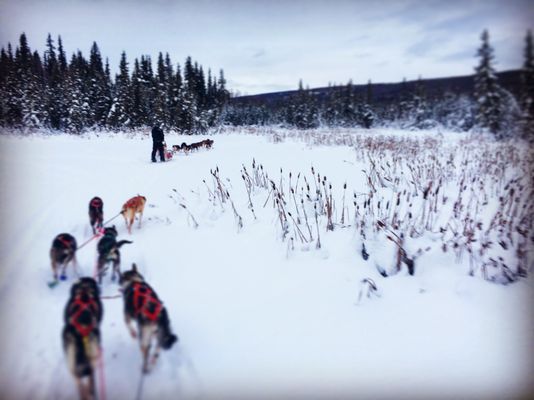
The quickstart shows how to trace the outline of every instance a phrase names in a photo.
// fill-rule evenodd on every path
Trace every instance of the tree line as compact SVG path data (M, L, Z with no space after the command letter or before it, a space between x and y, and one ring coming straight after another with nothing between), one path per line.
M297 91L277 101L262 102L230 101L223 70L216 77L208 69L207 78L201 65L187 57L183 66L173 64L168 54L159 53L155 70L150 56L142 56L129 65L125 51L121 55L118 73L112 79L108 59L104 62L97 44L93 43L87 60L80 51L74 52L68 62L60 36L55 43L49 34L43 55L31 50L25 34L21 34L15 51L10 44L0 52L0 125L5 127L53 129L70 132L80 132L86 129L101 129L124 130L141 128L159 122L169 129L188 134L205 132L209 128L220 124L243 125L279 125L304 129L326 126L354 127L391 126L406 129L426 129L440 126L450 130L465 131L475 128L485 129L497 135L521 133L534 138L534 66L532 34L529 30L525 39L524 62L522 66L520 92L512 93L501 86L494 67L495 59L488 32L484 31L481 36L482 43L477 53L479 62L475 69L472 94L451 89L439 94L429 95L421 78L415 83L401 82L399 92L392 98L376 100L375 86L369 81L364 92L356 90L351 80L345 85L330 86L326 93L305 87L301 80Z
M459 131L467 131L473 129L485 129L499 136L516 133L534 137L534 67L532 41L532 32L528 31L525 40L524 61L521 71L521 84L519 93L512 93L501 86L494 67L495 60L494 51L490 44L488 31L484 31L481 36L482 43L477 53L479 62L475 69L472 93L466 93L452 88L437 94L429 95L421 78L413 84L403 81L394 97L377 101L374 95L374 86L369 80L365 90L356 91L352 81L345 85L331 86L326 90L308 89L300 80L298 90L289 95L267 101L231 101L226 113L226 122L235 125L277 125L307 129L321 126L354 127L391 126L406 129L426 129L440 126L447 129Z
M159 54L154 72L150 55L134 59L133 68L128 62L126 53L122 52L118 72L112 80L108 59L104 62L96 41L92 46L87 60L80 51L74 52L68 62L60 35L56 43L49 34L43 56L30 49L26 35L22 33L15 51L10 44L0 52L0 125L7 127L24 128L45 128L77 133L87 129L101 129L122 130L135 129L159 122L169 129L188 134L204 132L210 127L220 123L229 97L223 70L216 77L208 70L207 77L201 65L187 57L182 70L180 64L173 64L168 54Z

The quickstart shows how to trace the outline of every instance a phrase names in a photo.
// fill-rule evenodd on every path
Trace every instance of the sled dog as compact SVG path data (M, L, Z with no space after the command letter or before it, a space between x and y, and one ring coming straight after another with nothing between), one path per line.
M98 281L101 285L105 269L106 263L112 263L112 281L114 281L116 275L120 276L120 247L124 244L134 243L132 241L126 240L116 241L118 233L114 225L113 226L104 228L104 234L97 244L98 257L97 264Z
M168 316L167 311L163 304L153 289L145 282L143 276L138 272L135 262L130 270L122 273L119 281L123 293L124 307L124 316L127 327L132 337L134 338L138 337L143 359L143 364L142 369L144 373L149 372L150 366L155 364L159 355L160 347L166 350L171 348L178 339L176 335L172 333ZM151 343L155 337L156 343L155 350L150 354ZM132 325L132 318L137 322L137 332Z
M139 227L141 227L142 217L146 201L146 197L138 195L130 199L123 205L121 213L124 217L128 231L131 235L131 228L133 224L136 214L140 214L139 217Z
M94 197L89 203L89 216L90 224L92 228L94 235L97 229L102 228L103 224L103 200L99 197Z
M100 332L99 327L103 314L103 310L96 281L89 277L83 277L71 286L70 296L64 311L64 321L65 325L62 334L62 342L69 369L75 379L79 392L80 399L85 400L96 399L94 374L100 354Z
M61 279L66 279L66 268L71 261L75 270L77 263L75 255L77 248L77 244L75 238L71 235L67 233L63 233L56 236L53 241L50 251L51 266L52 268L54 279L58 280L58 270L61 266Z

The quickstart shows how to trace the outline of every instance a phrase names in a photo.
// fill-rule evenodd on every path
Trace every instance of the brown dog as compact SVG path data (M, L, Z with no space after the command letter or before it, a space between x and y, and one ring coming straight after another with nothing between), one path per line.
M119 282L122 290L124 302L124 315L126 324L130 333L133 338L138 338L143 358L143 373L149 372L150 367L155 364L159 356L160 348L168 351L179 338L171 331L170 321L165 307L151 286L145 282L143 276L139 273L135 264L133 264L132 269L121 274ZM153 341L155 341L155 348L150 357L150 350ZM137 332L132 325L132 319L137 323Z
M95 370L100 354L100 324L103 314L103 309L97 285L94 279L89 277L83 277L72 286L69 299L65 307L64 316L65 324L62 335L63 346L69 368L76 381L79 390L80 400L92 400L96 398L95 377Z
M104 215L103 214L103 200L99 197L95 197L90 200L89 206L89 214L90 224L93 230L93 234L96 234L96 230L102 228Z
M58 280L58 270L61 266L61 274L60 276L62 280L66 280L66 268L71 261L76 272L77 261L76 260L75 253L77 249L77 243L75 238L71 235L67 233L63 233L56 236L53 241L50 252L51 265L55 282Z
M124 216L128 232L131 234L131 228L133 224L136 214L140 214L139 219L139 227L141 227L142 217L144 209L146 202L146 197L138 195L130 199L123 205L121 213Z

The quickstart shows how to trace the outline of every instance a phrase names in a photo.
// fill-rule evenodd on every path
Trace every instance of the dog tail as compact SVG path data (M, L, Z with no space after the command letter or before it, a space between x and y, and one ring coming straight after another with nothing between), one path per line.
M118 249L119 248L123 245L126 244L130 244L134 242L127 240L122 240L118 242L117 242L115 247Z
M168 317L167 312L165 308L163 308L160 318L159 323L159 342L161 346L164 350L168 350L172 347L174 343L178 341L178 337L172 333L170 325L170 321Z

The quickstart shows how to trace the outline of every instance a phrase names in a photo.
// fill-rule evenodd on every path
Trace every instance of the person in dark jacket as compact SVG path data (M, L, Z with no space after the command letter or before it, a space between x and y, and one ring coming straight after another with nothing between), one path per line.
M163 162L165 161L164 150L164 135L163 131L157 123L152 129L153 149L152 148L151 158L152 162L156 162L156 152L159 152L160 161Z

